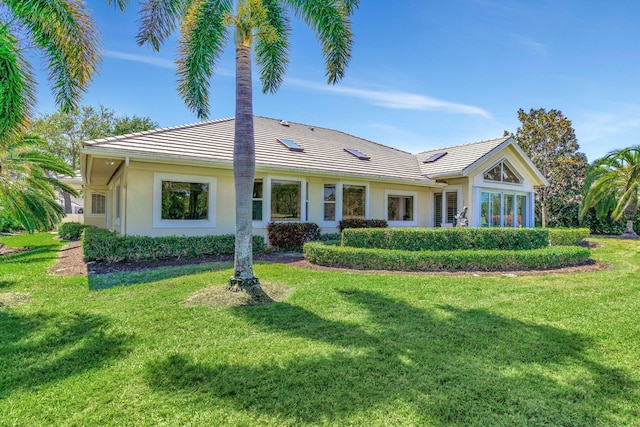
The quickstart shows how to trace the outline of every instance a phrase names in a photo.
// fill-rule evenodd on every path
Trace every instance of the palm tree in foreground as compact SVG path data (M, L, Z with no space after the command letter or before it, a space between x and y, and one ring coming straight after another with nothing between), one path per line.
M31 117L35 101L35 81L30 64L25 54L27 45L43 52L49 71L49 78L57 104L67 111L77 107L81 93L87 89L99 61L99 38L82 0L49 0L45 1L23 0L0 0L0 144L4 143L9 136L23 133Z
M595 207L597 216L602 217L611 213L613 220L619 220L624 216L627 221L626 228L623 234L624 237L638 237L633 228L635 217L638 211L638 203L640 195L640 145L612 151L604 157L595 161L588 171L585 185L586 193L580 214L584 216L589 209Z
M236 205L236 236L234 266L235 275L230 278L229 289L246 291L254 296L260 296L262 292L258 279L253 275L252 255L252 194L255 172L255 154L253 121L251 60L252 48L258 66L263 92L275 93L281 85L288 60L290 29L290 12L300 18L313 28L322 46L326 63L328 82L335 85L342 77L350 58L352 42L350 16L358 6L359 0L146 0L142 5L138 44L149 44L156 50L180 23L181 36L177 62L178 90L187 105L201 119L206 119L209 111L208 99L210 79L232 31L236 55L236 102L234 148L234 170ZM123 8L128 0L108 0Z
M54 177L53 174L60 175L73 176L74 171L63 160L43 152L43 147L47 142L43 138L35 136L27 136L22 138L12 138L0 147L0 213L6 217L13 218L29 232L53 229L64 215L64 211L61 205L57 203L58 198L56 192L66 192L73 195L77 195L76 191Z
M62 210L57 203L56 189L70 190L72 195L76 192L51 177L51 173L70 175L74 173L62 161L42 153L40 145L46 142L25 134L35 103L36 83L26 53L28 49L35 48L43 53L49 70L49 77L56 103L66 111L76 108L82 92L87 89L99 60L99 46L97 33L82 0L0 0L0 210L3 216L12 218L29 231L54 228L62 216Z

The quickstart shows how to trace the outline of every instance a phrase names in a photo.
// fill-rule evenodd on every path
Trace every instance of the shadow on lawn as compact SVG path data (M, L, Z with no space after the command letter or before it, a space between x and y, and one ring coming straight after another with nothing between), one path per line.
M288 361L256 366L241 361L251 355L239 355L237 364L204 363L184 354L176 354L148 363L146 377L152 387L184 399L232 406L237 409L272 414L293 424L308 423L340 423L342 417L363 412L386 403L420 424L515 424L582 425L607 424L615 421L610 400L633 402L636 386L625 372L594 363L583 355L590 342L581 335L545 325L528 324L479 309L466 310L450 306L441 306L426 311L366 290L339 291L339 296L351 302L356 310L364 310L374 322L365 328L343 322L330 321L300 307L285 303L267 307L236 310L237 315L246 318L247 326L267 327L286 335L333 344L335 351L327 356L306 356Z
M143 268L137 271L128 271L100 274L89 273L88 277L89 289L93 291L108 289L118 286L128 286L138 284L149 283L169 279L195 274L219 271L231 268L234 263L226 262L211 262L213 263L193 264L188 264L180 266L167 266L145 269Z
M132 338L124 334L105 332L109 323L104 317L85 313L45 314L22 315L0 310L0 400L14 391L26 389L62 379L102 366L127 351L126 343Z

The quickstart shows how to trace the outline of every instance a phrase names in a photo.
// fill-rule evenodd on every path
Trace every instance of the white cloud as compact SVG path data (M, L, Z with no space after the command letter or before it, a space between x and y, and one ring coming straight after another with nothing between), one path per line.
M371 90L361 89L340 85L335 86L325 85L298 79L286 79L286 82L295 86L315 91L329 93L337 95L349 96L366 100L374 105L393 109L426 110L442 111L457 114L479 115L487 118L491 118L490 113L478 107L446 101L423 95L400 91L386 90Z
M134 62L145 63L157 67L171 69L175 69L176 66L174 61L162 58L152 56L132 54L124 52L106 50L103 54L107 57ZM226 76L235 76L232 72L223 68L219 68L215 70L215 75Z
M128 61L144 63L163 68L175 69L175 63L170 60L149 56L133 54L128 53L108 50L105 50L104 55L107 57L125 60Z

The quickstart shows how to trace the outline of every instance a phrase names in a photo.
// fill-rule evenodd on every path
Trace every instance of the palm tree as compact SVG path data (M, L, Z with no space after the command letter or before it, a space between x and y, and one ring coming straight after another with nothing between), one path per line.
M63 191L77 196L76 191L52 176L53 174L73 176L73 170L63 160L45 153L42 151L47 142L43 138L35 136L28 136L21 138L11 138L0 146L0 212L3 216L14 219L28 231L49 230L57 225L64 214L64 210L57 202L57 191Z
M0 0L0 209L3 215L17 221L28 231L53 228L62 216L54 189L67 189L76 192L46 174L52 172L70 175L74 172L57 159L44 154L36 148L43 141L25 135L35 103L36 82L26 55L28 48L35 48L43 52L47 62L52 89L57 104L66 111L76 108L82 92L86 90L99 61L99 46L97 33L82 0L56 0L38 1L16 0Z
M589 209L595 207L597 215L601 217L610 214L614 220L620 220L623 216L628 220L623 236L630 237L638 237L633 228L635 217L638 211L638 204L640 193L640 145L630 147L612 151L602 158L595 161L588 171L585 185L586 193L580 214L584 216Z
M6 139L24 132L31 116L35 101L35 80L32 73L32 68L25 55L27 44L43 52L47 62L52 89L57 104L66 110L76 108L82 92L86 90L99 61L99 39L93 23L81 0L56 0L38 1L16 0L0 0L0 95L0 144L5 143Z
M352 42L350 16L358 6L359 0L146 0L142 6L138 44L149 44L156 50L180 23L181 31L177 63L178 89L187 106L201 119L206 119L209 111L209 82L233 29L236 57L236 103L234 145L234 171L236 202L236 236L234 266L235 275L230 278L229 289L246 291L254 296L261 293L260 281L253 275L252 254L252 194L255 172L255 154L253 121L251 60L252 48L258 65L263 92L275 93L281 86L288 60L290 29L290 12L300 18L313 28L322 46L326 64L328 82L335 85L342 77L350 58ZM123 8L128 0L108 0Z

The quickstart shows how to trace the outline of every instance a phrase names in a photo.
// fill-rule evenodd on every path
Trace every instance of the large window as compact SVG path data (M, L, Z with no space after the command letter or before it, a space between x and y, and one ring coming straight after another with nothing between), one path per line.
M458 205L458 196L457 192L446 192L446 204L447 222L455 225L457 221Z
M210 186L206 183L198 183L167 181L162 180L162 203L161 220L208 220L209 207L208 203L209 199L208 194Z
M481 226L486 227L525 227L528 225L527 216L527 199L526 195L492 192L481 192Z
M325 184L324 187L323 203L324 205L324 221L336 221L336 184Z
M91 213L94 215L104 215L106 212L106 199L105 195L93 193L91 201Z
M366 215L366 186L348 185L343 185L342 204L342 219L355 218L360 218L365 219Z
M301 204L302 186L300 181L272 180L271 183L271 221L301 221Z
M387 221L393 221L414 222L414 195L405 195L387 194Z
M263 181L258 180L254 182L253 192L252 199L252 220L257 221L263 221Z
M154 178L153 207L153 228L188 228L215 227L215 204L216 178L190 175L155 173Z

